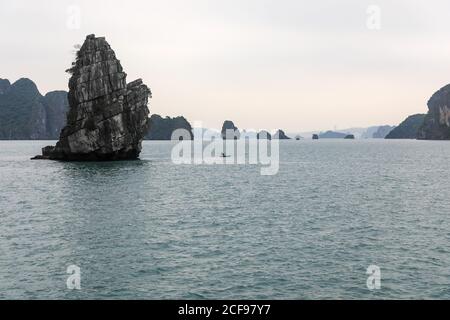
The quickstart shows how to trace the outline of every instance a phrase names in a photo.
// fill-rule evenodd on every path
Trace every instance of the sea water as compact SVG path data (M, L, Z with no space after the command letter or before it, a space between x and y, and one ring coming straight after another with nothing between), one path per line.
M170 158L174 142L144 142L140 161L77 163L29 160L51 141L0 141L0 299L365 299L450 298L450 146L449 142L365 140L280 141L280 162L278 175L262 176L258 165L175 165ZM380 269L380 289L369 288L367 270L370 265ZM79 289L71 290L68 284L70 266L79 266Z

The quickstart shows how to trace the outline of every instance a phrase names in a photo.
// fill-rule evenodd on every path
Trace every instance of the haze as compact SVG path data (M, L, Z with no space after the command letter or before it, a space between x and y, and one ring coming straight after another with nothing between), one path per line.
M210 1L204 0L133 1L48 1L0 0L1 49L0 54L0 77L14 81L23 76L34 80L42 93L58 89L67 90L68 74L64 73L74 58L74 44L81 44L88 33L106 37L128 74L128 82L140 77L153 90L150 112L171 116L184 115L190 122L201 121L205 127L219 128L225 119L233 120L240 128L271 129L280 128L292 132L388 124L397 124L410 114L427 112L426 102L435 91L450 82L450 3L446 1L373 1L349 0L345 1L247 0ZM366 9L375 4L381 11L380 28L371 29L367 24L369 16Z

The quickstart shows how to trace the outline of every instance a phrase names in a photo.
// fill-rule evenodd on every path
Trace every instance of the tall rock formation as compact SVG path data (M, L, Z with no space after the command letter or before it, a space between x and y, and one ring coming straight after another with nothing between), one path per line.
M178 129L184 129L189 132L190 140L194 139L193 138L192 127L190 123L182 116L173 118L169 117L162 118L160 115L154 114L150 117L149 124L149 128L148 132L145 137L145 139L150 140L171 140L173 132Z
M140 155L142 141L146 132L149 112L147 107L148 99L151 93L148 87L140 79L127 84L126 76L119 61L105 38L89 35L80 49L77 53L76 60L68 71L72 75L69 81L69 111L67 117L67 124L61 132L59 141L56 145L43 148L42 155L35 158L44 159L74 161L90 161L136 159Z
M221 134L223 139L225 140L229 139L230 140L235 140L240 139L240 133L239 129L235 126L233 122L229 120L225 120L223 125L222 127Z
M447 85L435 93L428 101L428 113L424 120L424 121L418 132L417 138L424 140L450 140L450 85Z

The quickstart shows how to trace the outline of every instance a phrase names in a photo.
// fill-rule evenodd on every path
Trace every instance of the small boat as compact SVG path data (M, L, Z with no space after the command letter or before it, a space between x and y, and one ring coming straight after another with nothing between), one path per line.
M222 153L221 156L222 158L226 158L231 156L224 154L226 153Z

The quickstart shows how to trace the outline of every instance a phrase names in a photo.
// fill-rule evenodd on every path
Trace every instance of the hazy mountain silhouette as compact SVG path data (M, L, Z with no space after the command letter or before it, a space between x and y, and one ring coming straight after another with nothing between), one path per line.
M34 82L26 78L22 78L12 84L7 79L0 79L0 139L7 140L53 140L58 139L60 131L65 124L66 114L68 107L67 91L52 91L43 96L39 92Z

